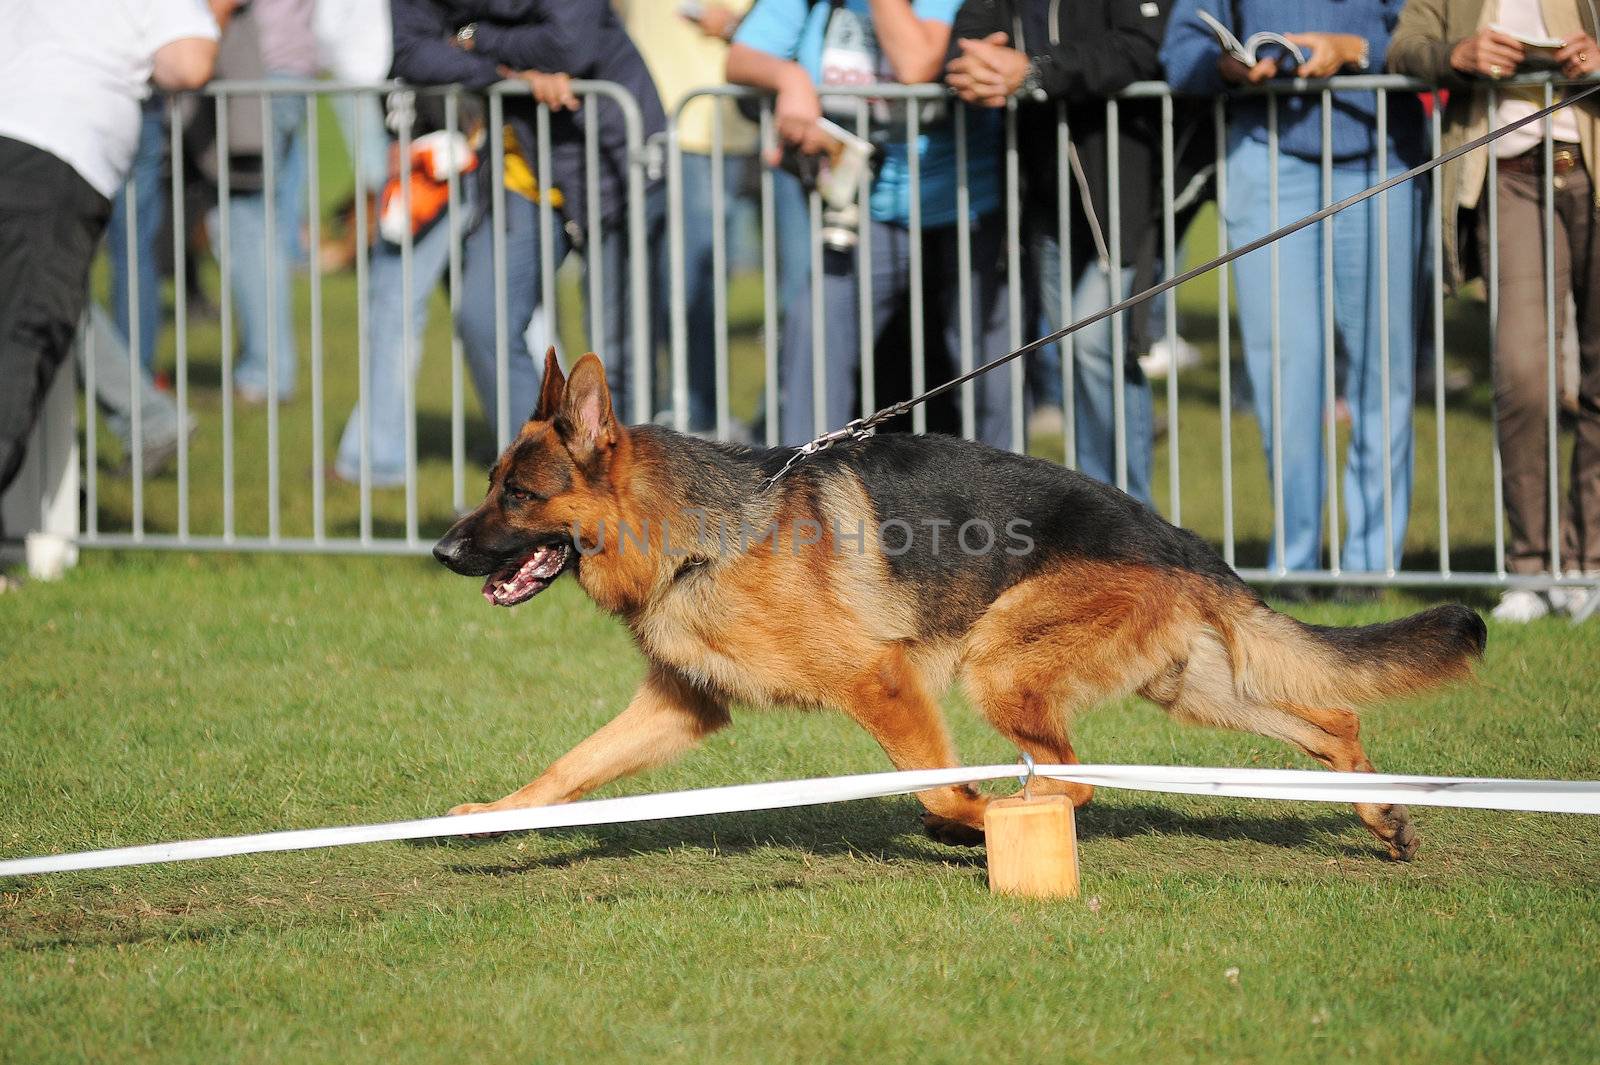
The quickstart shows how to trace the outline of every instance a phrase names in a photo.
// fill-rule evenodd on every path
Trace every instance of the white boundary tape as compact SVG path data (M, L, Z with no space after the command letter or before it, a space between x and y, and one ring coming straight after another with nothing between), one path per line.
M956 784L1022 777L1026 771L1017 765L988 766L884 773L741 785L589 801L564 805L377 824L288 831L176 842L0 861L0 877L160 863L388 841L598 825L789 808L904 794ZM1289 770L1110 765L1043 765L1035 767L1035 776L1130 790L1317 802L1402 804L1538 812L1600 814L1600 782L1416 776Z

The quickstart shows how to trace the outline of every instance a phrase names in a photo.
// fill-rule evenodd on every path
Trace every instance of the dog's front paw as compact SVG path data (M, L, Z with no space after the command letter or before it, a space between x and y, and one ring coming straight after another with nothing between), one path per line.
M931 813L923 813L922 822L925 833L934 840L951 846L979 846L985 843L985 835L982 829Z
M477 803L466 803L455 806L448 811L447 816L457 816L488 811L492 808L489 804Z

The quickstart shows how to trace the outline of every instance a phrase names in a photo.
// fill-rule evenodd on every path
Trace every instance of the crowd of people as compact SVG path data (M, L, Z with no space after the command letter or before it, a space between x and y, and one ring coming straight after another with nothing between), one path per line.
M635 398L627 197L630 158L618 104L573 92L575 78L616 83L635 99L647 139L678 113L683 264L673 284L665 183L652 174L643 203L654 338L666 338L669 301L680 295L686 323L689 427L716 427L713 203L739 199L740 168L724 165L722 196L713 199L714 152L755 159L756 126L733 98L689 97L724 81L769 92L778 147L759 159L772 169L780 315L778 439L796 446L865 412L861 345L905 318L917 243L931 349L991 356L1007 349L1008 299L1019 296L1032 333L1092 314L1159 277L1163 263L1162 117L1158 101L1125 100L1113 130L1104 101L1136 81L1167 80L1175 90L1174 201L1181 233L1212 182L1226 181L1226 236L1236 247L1428 158L1427 106L1441 107L1445 149L1531 114L1544 90L1491 86L1524 69L1554 69L1569 80L1600 73L1594 0L704 0L248 0L95 0L94 41L81 41L57 4L22 0L47 30L0 38L0 489L15 471L37 401L82 315L88 261L111 217L114 308L98 318L155 371L155 253L167 115L145 88L187 89L211 69L167 70L174 38L210 40L218 76L253 79L398 78L418 91L339 99L340 119L375 204L400 175L396 130L431 153L414 159L434 180L453 167L465 205L456 327L484 412L502 437L536 405L539 346L554 333L544 266L575 254L607 278L591 316L619 411L660 411L670 392ZM1292 572L1324 568L1332 546L1344 571L1385 571L1400 566L1412 493L1412 408L1435 284L1458 286L1498 255L1494 388L1512 574L1548 573L1555 539L1565 572L1600 577L1600 104L1587 100L1555 114L1549 163L1537 123L1451 163L1437 204L1419 180L1336 215L1331 228L1311 227L1233 264L1244 364L1276 497L1269 566ZM227 131L184 129L202 171L230 165L231 292L239 328L231 385L243 403L288 402L298 380L290 295L304 216L305 102L292 94L229 97ZM370 257L366 410L352 410L332 465L334 476L384 486L405 483L405 396L420 359L429 296L444 276L455 228L412 203L410 291L402 285L401 236L386 223ZM1061 351L1047 348L1027 369L1033 402L1058 408L1070 389L1075 464L1151 503L1154 405L1141 358L1153 341L1149 315L1127 314L1076 334L1064 377ZM1546 310L1571 305L1579 372L1563 385L1576 433L1566 491L1552 528ZM822 157L837 159L837 125L856 133L865 114L872 158L867 197L814 242L807 197ZM1439 93L1336 91L1326 115L1317 95L1242 95L1229 106L1219 175L1208 98L1240 86L1388 70L1437 84ZM429 85L481 90L505 78L526 81L529 94L505 98L505 168L489 173L484 110L471 95L452 124ZM1327 545L1325 406L1332 390L1349 418L1339 545ZM1008 371L975 382L970 431L999 448L1017 442ZM1016 107L1022 248L1007 247L1001 111ZM1511 590L1495 614L1523 621L1569 606L1574 593ZM880 84L945 84L941 99L850 96L839 91ZM1546 177L1553 191L1555 292L1546 294L1542 214ZM1264 30L1284 36L1247 59L1225 46L1218 24L1243 41ZM1433 278L1427 238L1435 213L1443 224L1445 277ZM56 260L43 270L30 235L49 223ZM548 174L537 153L537 104L549 107ZM1007 256L1020 254L1024 293L1007 293ZM586 131L597 122L598 173L587 172ZM1499 225L1485 220L1491 152ZM493 198L505 202L499 234L485 220ZM157 413L155 449L177 437ZM504 288L494 282L497 240L505 258ZM94 69L95 98L72 72Z

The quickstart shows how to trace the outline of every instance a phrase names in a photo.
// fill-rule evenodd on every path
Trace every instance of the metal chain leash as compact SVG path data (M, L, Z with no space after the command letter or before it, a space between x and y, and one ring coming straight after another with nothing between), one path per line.
M1153 286L979 366L921 394L889 405L797 447L785 466L762 483L763 492L773 486L801 461L844 440L863 440L873 435L877 427L994 369L1128 309L1297 232L1339 212L1425 174L1522 127L1541 120L1600 91L1599 82L1384 181Z

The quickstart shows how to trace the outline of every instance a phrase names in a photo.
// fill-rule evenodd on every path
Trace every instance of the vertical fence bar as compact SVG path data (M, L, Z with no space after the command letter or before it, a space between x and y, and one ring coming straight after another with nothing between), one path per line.
M814 187L808 191L808 243L810 250L810 261L811 365L813 394L812 413L812 436L820 434L828 429L826 394L827 369L825 361L823 298L823 256L821 240L821 203L819 191ZM860 264L860 270L870 270L870 264ZM858 263L861 263L860 254L858 245Z
M670 284L670 377L674 427L681 432L688 428L687 284L684 191L683 167L679 123L683 110L681 106L672 117L668 130L668 193Z
M356 252L356 294L358 362L357 371L359 422L358 485L359 508L358 535L362 545L370 544L372 538L370 353L369 274L369 233L368 202L363 190L368 186L365 168L365 152L359 148L364 143L366 107L356 106L353 123L353 134L356 147L352 152L354 164ZM366 99L363 95L357 94L358 105Z
M465 510L464 354L454 324L458 315L461 283L461 263L460 182L458 168L452 165L447 172L447 223L449 227L448 280L448 296L451 321L451 441L452 511L457 514ZM460 90L452 86L445 96L445 117L447 134L453 146L459 133L459 114Z
M1557 326L1555 290L1554 227L1554 181L1553 116L1548 115L1541 121L1543 174L1541 193L1542 203L1543 277L1546 326L1547 400L1547 492L1548 506L1547 527L1551 577L1558 579L1562 576L1561 557L1561 515L1558 433L1558 359L1556 339ZM1544 84L1542 106L1549 107L1553 102L1553 85L1548 81ZM1576 256L1581 253L1575 249L1572 254Z
M95 329L86 327L79 329L83 338L85 410L84 444L85 521L86 539L92 541L98 537L98 406L96 400L96 372ZM89 325L86 317L82 324Z
M731 429L731 416L729 406L729 359L725 179L724 111L720 100L713 99L711 179L713 302L715 326L714 371L716 436L720 439L728 439Z
M1169 361L1166 388L1167 401L1169 490L1170 521L1181 526L1180 462L1178 396L1178 369L1177 290L1169 290L1164 298L1165 314L1165 335L1169 351ZM1176 203L1172 94L1166 90L1160 98L1162 142L1163 235L1163 280L1170 280L1177 272L1177 264L1175 207Z
M506 254L506 192L505 188L504 97L500 92L491 90L489 101L491 168L489 184L491 191L491 225L495 319L495 373L494 422L497 454L509 444L509 389ZM535 183L541 201L548 197L549 190L545 183L548 172L541 157L539 161L541 169ZM541 104L538 110L538 142L543 145L547 122L547 113ZM546 306L546 315L554 315L554 308Z
M1106 266L1110 300L1113 305L1123 299L1120 201L1120 114L1117 100L1106 101L1107 143L1108 262ZM1119 489L1126 491L1128 486L1128 458L1126 392L1126 339L1123 314L1119 312L1110 319L1112 355L1112 380L1115 481Z
M219 316L221 367L223 511L223 540L228 543L235 539L234 506L234 444L233 421L234 408L233 377L234 342L232 314L232 291L233 273L230 212L231 178L229 152L218 152L218 198L219 264L222 281ZM230 143L228 95L220 92L215 98L217 142L223 145Z
M650 420L653 389L653 340L646 226L647 220L645 179L647 158L638 108L625 93L618 103L629 102L623 109L628 161L629 277L632 336L633 382L632 397L634 422L644 422Z
M1019 150L1017 142L1016 101L1013 96L1008 102L1005 112L1005 160L1007 241L1008 347L1014 350L1022 345L1023 324L1022 320ZM1010 448L1017 453L1026 453L1026 414L1024 398L1025 360L1013 360L1008 369L1011 431Z
M311 470L313 541L320 544L325 541L324 411L323 406L323 327L321 243L319 114L317 95L307 94L305 99L306 139L309 149L306 180L308 239L310 319L310 374L312 443ZM358 187L357 196L364 194Z
M974 366L972 326L972 268L970 222L970 192L968 175L967 108L957 100L951 104L955 110L956 195L957 233L959 373L964 375L972 370ZM975 384L969 380L960 387L961 436L969 440L976 438Z
M1235 567L1235 542L1232 499L1232 438L1231 350L1228 270L1216 270L1218 290L1217 319L1219 356L1219 401L1221 412L1220 450L1222 494L1223 556L1229 567ZM1216 152L1216 203L1218 248L1230 248L1227 221L1227 136L1225 99L1219 95L1212 103Z
M873 302L872 249L873 226L870 211L872 167L862 167L857 194L858 214L858 235L857 248L858 326L860 357L860 393L862 411L876 410L875 317ZM870 117L866 98L857 98L855 102L856 134L864 140L870 140Z
M1324 395L1324 436L1325 492L1328 503L1328 527L1330 571L1336 575L1341 571L1341 544L1339 518L1338 427L1336 413L1337 388L1336 327L1334 296L1334 268L1335 220L1330 216L1320 223L1321 249L1321 301ZM1324 88L1321 93L1320 109L1322 142L1321 155L1322 207L1330 206L1333 200L1332 125L1332 92Z
M1487 215L1489 232L1487 294L1491 352L1498 335L1499 305L1498 201L1498 158L1492 149L1488 152L1488 168L1486 182L1488 197ZM1498 428L1497 404L1491 403L1493 498L1494 520L1494 548L1496 575L1503 579L1506 575L1504 528L1503 470ZM1499 94L1492 84L1488 88L1487 112L1492 126L1496 121Z
M550 116L549 108L541 103L536 106L536 139L538 204L540 272L542 293L539 300L551 337L558 336L560 320L557 296L556 273L559 263L555 255L554 205L551 200L554 194ZM503 450L515 433L511 427L509 408L509 358L502 362L501 373L505 374L505 410L501 415L503 440L498 446ZM596 249L586 249L586 257L595 256ZM500 311L505 314L505 306L502 302Z
M1450 574L1449 499L1447 474L1445 370L1444 357L1444 292L1443 221L1440 206L1443 201L1443 168L1437 168L1431 173L1430 227L1433 265L1432 308L1436 462L1439 536L1439 573L1447 579ZM1431 158L1438 158L1442 149L1442 118L1443 100L1434 93L1430 117Z
M187 226L185 204L183 124L180 118L176 98L168 98L169 148L172 174L171 193L171 224L173 239L175 377L177 416L177 534L180 542L187 542L189 534L189 457L187 278ZM85 395L93 397L93 388L88 388Z
M911 357L911 395L921 395L927 388L922 247L920 143L920 108L916 99L907 99L906 114L909 174L909 302ZM918 434L926 433L926 404L918 404L912 411L913 431ZM870 260L866 269L871 270Z
M1287 573L1285 515L1283 472L1283 443L1281 369L1280 243L1274 241L1269 247L1270 265L1269 295L1270 305L1270 396L1272 456L1271 476L1273 495L1273 540L1277 564L1276 571L1280 576ZM1279 159L1278 100L1276 92L1267 95L1268 119L1269 193L1269 232L1279 226Z
M585 93L582 97L584 108L586 210L587 228L585 262L586 296L591 350L604 352L606 358L616 360L619 352L605 350L604 263L601 202L599 135L600 115L599 102L592 93ZM553 336L557 322L553 305L547 312ZM626 421L630 412L623 411L620 416ZM533 352L536 360L541 353Z
M776 447L779 440L778 338L779 322L777 303L778 271L777 260L774 180L771 167L765 164L765 157L776 148L771 98L763 96L760 101L759 158L760 225L761 229L763 324L762 330L764 375L765 441L768 447Z
M405 499L404 508L404 526L406 542L414 546L418 541L418 520L416 374L418 362L416 327L413 298L415 265L414 261L415 241L413 229L411 185L413 172L412 153L415 105L402 109L397 124L399 164L400 212L404 221L400 245L402 299L401 304L401 376L404 414L403 430Z
M288 299L288 293L278 291L276 263L276 237L278 220L276 216L276 172L277 166L272 95L263 91L259 97L263 143L262 165L264 224L263 257L266 268L264 290L267 310L265 323L267 380L266 385L268 539L274 543L279 539L280 531L278 380L278 344L282 338L278 337L276 308L278 301Z
M1075 277L1072 268L1071 243L1071 209L1073 186L1070 176L1070 154L1072 150L1069 120L1065 101L1057 101L1057 169L1056 178L1057 200L1057 263L1059 283L1059 323L1062 328L1074 321L1074 299ZM1059 342L1058 351L1061 365L1064 462L1069 467L1076 468L1075 381L1075 335L1068 335Z
M139 251L137 205L139 196L131 179L124 183L123 194L124 203L126 296L128 305L128 325L127 350L130 414L130 440L128 458L132 488L132 535L135 541L143 540L144 534L144 489L142 408L143 404L143 366L141 358L138 269Z
M1394 545L1393 468L1391 425L1395 416L1390 399L1391 365L1389 277L1390 279L1388 193L1384 192L1377 197L1379 260L1380 405L1383 440L1381 455L1383 466L1383 522L1385 573L1391 578L1395 574L1397 559ZM1379 185L1388 178L1388 137L1387 90L1379 89L1376 95L1377 106L1378 178ZM1409 420L1410 411L1402 412ZM1417 331L1412 328L1413 342Z

